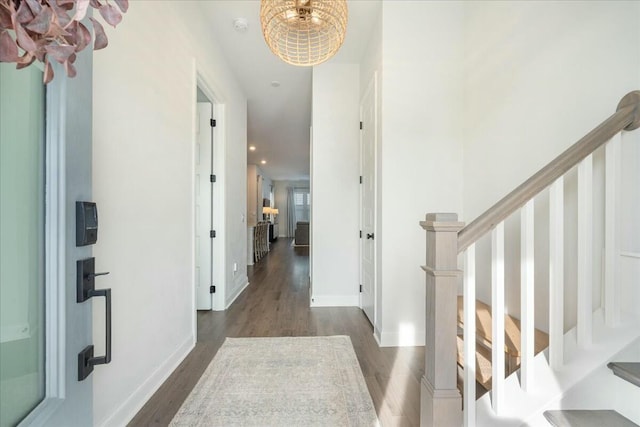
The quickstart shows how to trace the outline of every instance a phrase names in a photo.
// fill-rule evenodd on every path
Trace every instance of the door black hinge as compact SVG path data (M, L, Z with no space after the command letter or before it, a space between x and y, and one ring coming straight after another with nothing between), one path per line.
M362 292L362 285L359 286L359 291Z
M210 230L210 238L215 238L216 236L216 231L214 230Z
M216 181L216 175L212 174L211 176L210 174L210 181L211 183L215 183Z
M211 127L216 127L217 123L215 119L210 119L210 123Z
M210 285L210 293L212 294L216 292L216 287L212 285L211 287Z
M359 183L362 184L363 182L363 178L361 175L359 178Z
M359 233L359 237L362 238L362 230L360 230Z
M360 130L364 129L363 128L363 123L361 120L359 124Z

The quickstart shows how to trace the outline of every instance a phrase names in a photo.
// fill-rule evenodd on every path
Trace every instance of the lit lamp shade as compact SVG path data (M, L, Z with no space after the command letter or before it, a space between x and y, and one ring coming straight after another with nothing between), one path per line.
M273 214L271 215L275 215L274 216L279 214L279 210L277 208L273 208L271 213Z
M268 207L263 207L262 212L263 214L268 215L272 214L272 208Z
M348 17L347 0L261 0L260 16L264 38L267 44L274 54L289 64L300 66L311 66L319 64L331 58L339 49L343 43L345 37Z

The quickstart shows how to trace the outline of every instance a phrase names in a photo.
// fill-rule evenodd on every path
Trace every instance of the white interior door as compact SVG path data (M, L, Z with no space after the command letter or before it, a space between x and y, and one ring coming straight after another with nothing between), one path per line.
M42 71L35 65L23 70L15 70L14 64L0 64L0 86L2 90L0 113L1 176L0 181L0 277L0 426L26 425L85 426L93 424L93 387L91 375L80 381L78 377L78 353L103 337L92 337L92 302L76 303L76 261L91 257L91 246L75 247L75 201L91 201L92 191L92 82L91 51L85 51L77 57L77 78L66 80L62 68L56 68L56 79L45 88L42 82Z
M376 267L375 248L375 239L376 183L376 109L375 76L370 83L361 102L362 129L361 134L361 162L362 174L361 197L361 225L362 229L361 250L361 278L362 282L361 301L361 307L371 322L375 325L375 287L376 283L375 276Z
M212 271L213 267L212 260L212 238L210 234L212 230L212 192L213 186L211 181L213 153L212 147L213 129L211 125L212 113L212 104L208 102L199 102L197 106L197 115L198 115L194 153L195 157L195 271L197 310L212 310Z

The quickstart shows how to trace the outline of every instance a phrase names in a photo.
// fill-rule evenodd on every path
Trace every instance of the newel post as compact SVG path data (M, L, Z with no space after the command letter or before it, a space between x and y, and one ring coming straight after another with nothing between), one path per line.
M426 264L423 268L426 273L426 314L425 373L421 382L421 426L462 426L462 404L461 395L457 387L457 354L456 346L457 324L457 299L458 279L462 272L457 267L458 245L458 232L465 224L458 221L457 214L449 213L426 214L426 220L420 224L426 231Z

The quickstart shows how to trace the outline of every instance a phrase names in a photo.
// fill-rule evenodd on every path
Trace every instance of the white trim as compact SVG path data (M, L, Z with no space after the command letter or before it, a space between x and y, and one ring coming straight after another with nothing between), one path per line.
M373 335L378 347L381 347L381 332L376 325L375 327L374 325L374 330Z
M218 91L214 90L202 74L196 70L196 91L198 87L209 99L213 107L213 115L218 125L213 130L213 171L216 176L216 184L213 192L212 201L213 229L218 230L218 236L213 240L212 253L212 265L214 266L212 279L217 291L213 296L212 310L224 310L224 303L226 299L226 259L226 217L225 213L226 187L226 164L225 157L226 153L227 127L226 106Z
M237 291L226 305L224 308L224 310L228 309L235 301L248 286L249 286L250 282L247 280L245 285L240 287L238 291Z
M604 296L605 318L608 326L616 326L620 321L620 311L619 270L617 253L619 253L620 213L621 151L621 133L617 133L605 146L605 217L604 250L605 261L604 266Z
M178 347L174 353L159 366L126 400L113 412L111 416L98 425L100 426L122 426L127 425L151 397L186 358L195 346L191 336Z
M218 230L218 237L213 240L212 255L213 274L212 279L217 292L212 295L212 310L225 310L226 282L226 226L225 204L226 196L226 172L225 161L227 134L225 101L221 91L199 70L195 57L192 62L193 76L192 123L192 147L195 146L197 115L197 92L199 88L207 97L213 106L213 115L217 122L217 126L213 130L213 170L216 177L216 185L213 192L212 201L213 229ZM192 298L192 321L193 339L196 340L197 334L197 313L195 263L195 233L192 231L192 254L191 284ZM194 204L195 198L195 187L192 175L192 193L191 197L192 211L192 230L195 230L195 208ZM192 163L194 157L192 152ZM196 166L192 165L192 170Z
M45 399L18 425L46 425L48 420L62 403L66 393L66 366L65 362L66 354L66 311L65 296L66 270L65 265L66 233L65 226L66 210L65 206L66 194L65 124L66 120L66 79L58 79L48 85L46 90L45 161L45 313Z
M359 307L359 301L360 297L358 293L357 295L337 295L315 296L311 296L311 307L344 307L348 306Z

